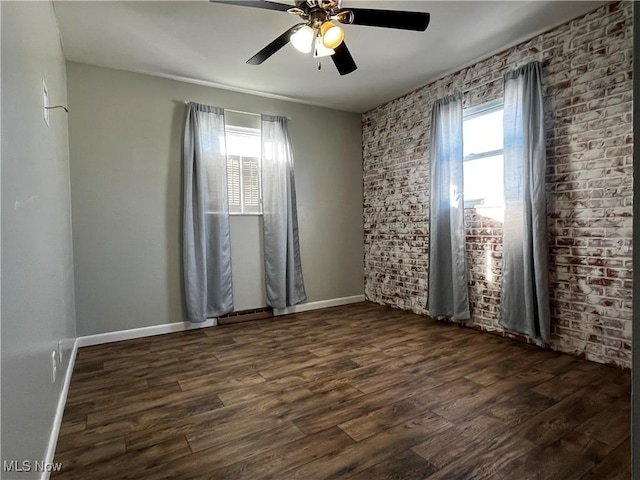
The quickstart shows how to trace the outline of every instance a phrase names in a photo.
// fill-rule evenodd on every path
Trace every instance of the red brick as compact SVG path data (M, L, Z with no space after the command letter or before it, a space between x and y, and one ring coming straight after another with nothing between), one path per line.
M462 89L465 108L502 97L502 77L505 72L533 60L542 60L544 78L548 163L547 168L552 325L553 335L546 348L586 357L595 362L630 367L631 297L632 127L631 114L632 2L609 3L597 10L425 86L362 115L364 165L365 267L365 293L368 300L424 314L428 271L428 206L430 112L435 99ZM501 273L502 225L469 208L465 212L469 289L472 312L471 326L517 338L498 325Z

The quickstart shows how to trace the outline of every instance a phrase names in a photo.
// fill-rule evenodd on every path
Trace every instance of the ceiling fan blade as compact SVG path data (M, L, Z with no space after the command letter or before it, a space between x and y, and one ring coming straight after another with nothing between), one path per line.
M353 12L352 16L346 15L342 18L337 19L343 23L350 23L355 25L359 25L380 27L419 31L425 31L429 24L430 18L430 14L425 12L416 12L368 9L360 8L343 9L336 13L345 12Z
M282 48L289 43L291 34L301 26L298 23L286 31L249 59L246 63L253 65L260 65Z
M281 11L285 12L293 7L292 5L278 3L265 0L208 0L213 3L218 3L231 5L251 7L272 10Z
M340 75L345 75L350 73L356 70L357 66L345 43L343 41L339 46L334 49L335 53L331 57Z

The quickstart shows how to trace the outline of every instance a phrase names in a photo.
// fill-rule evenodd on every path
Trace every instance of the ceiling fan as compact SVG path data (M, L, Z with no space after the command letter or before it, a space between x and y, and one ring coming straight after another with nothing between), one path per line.
M290 28L245 62L252 65L261 64L290 42L298 50L304 53L312 52L315 58L327 56L331 57L340 75L346 75L357 69L355 62L344 41L344 31L337 23L390 28L419 31L425 31L430 22L430 14L425 12L415 12L358 8L341 8L342 0L296 0L295 6L264 0L209 0L213 2L285 12L299 16L303 21Z

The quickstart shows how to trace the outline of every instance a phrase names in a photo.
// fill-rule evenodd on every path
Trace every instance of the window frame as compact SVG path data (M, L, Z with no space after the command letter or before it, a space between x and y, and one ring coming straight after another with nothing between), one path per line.
M504 109L504 104L503 99L496 99L491 101L476 105L463 110L463 126L465 121L496 112ZM504 140L503 140L501 149L492 150L479 153L472 153L468 155L463 155L463 171L464 173L465 163L471 161L494 157L502 154L504 162ZM478 206L486 207L481 202L484 200L466 200L465 198L463 209L474 208ZM487 207L494 207L498 205L486 205ZM463 134L463 146L464 144L464 132Z
M225 119L225 153L227 170L227 187L229 180L229 173L228 169L230 156L238 158L239 164L239 183L240 211L236 209L232 210L232 206L228 199L228 211L230 216L263 216L262 175L262 157L261 152L257 157L232 154L228 150L228 138L229 134L240 136L248 136L261 138L261 129L228 124ZM243 172L244 164L247 159L257 159L258 183L258 196L259 200L255 211L246 211L244 192L244 179Z

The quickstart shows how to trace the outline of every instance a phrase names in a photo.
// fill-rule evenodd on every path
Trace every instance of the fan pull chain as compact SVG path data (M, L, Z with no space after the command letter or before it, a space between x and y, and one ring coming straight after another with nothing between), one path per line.
M319 62L318 65L318 69L320 72L321 68L321 62Z

